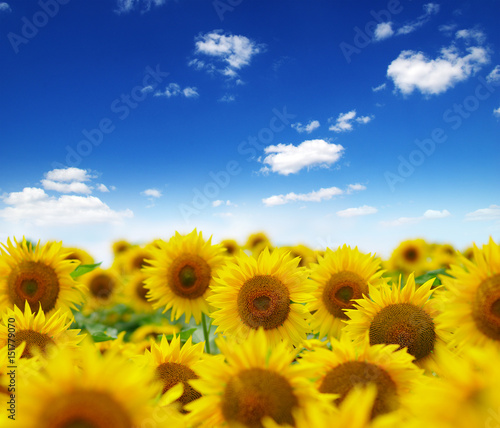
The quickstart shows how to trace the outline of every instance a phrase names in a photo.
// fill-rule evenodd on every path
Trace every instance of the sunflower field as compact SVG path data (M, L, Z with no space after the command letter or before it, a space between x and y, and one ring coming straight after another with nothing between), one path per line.
M137 246L124 240L113 243L113 265L105 268L83 249L66 247L61 243L9 239L0 246L0 396L0 427L44 428L321 427L345 428L414 427L500 428L500 246L490 238L488 244L457 250L450 245L433 243L420 239L402 241L387 261L349 246L316 251L303 245L276 247L262 231L249 236L245 244L229 239L216 244L196 230Z

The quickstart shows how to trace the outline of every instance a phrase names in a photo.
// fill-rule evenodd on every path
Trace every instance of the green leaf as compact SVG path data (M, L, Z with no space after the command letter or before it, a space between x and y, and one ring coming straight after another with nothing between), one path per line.
M104 332L100 332L92 334L91 335L92 339L97 343L98 342L102 342L112 340L113 340L117 337L113 337L109 335Z
M415 282L417 285L421 285L428 281L429 280L435 278L435 280L433 284L433 288L439 285L441 285L441 282L437 275L442 275L451 276L446 273L446 268L440 268L442 269L437 269L426 273L415 278Z
M101 261L100 263L84 265L80 265L70 274L73 279L74 279L85 274L90 272L99 267L102 263Z

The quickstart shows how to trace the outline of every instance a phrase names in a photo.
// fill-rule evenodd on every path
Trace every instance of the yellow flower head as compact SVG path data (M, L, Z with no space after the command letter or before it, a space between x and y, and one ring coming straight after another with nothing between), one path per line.
M211 238L205 241L202 236L202 232L198 233L195 228L190 234L183 236L176 232L175 236L170 239L168 243L158 241L159 248L151 248L152 259L148 261L151 266L146 266L143 270L147 277L145 281L147 287L150 291L148 296L153 302L154 308L164 307L164 313L172 308L171 319L178 319L184 314L187 323L192 316L199 325L201 321L202 312L208 314L209 308L206 299L210 292L209 286L212 282L213 272L224 263L223 251L220 245L211 245Z
M284 339L298 345L304 339L309 329L307 321L310 315L303 304L311 300L314 287L307 279L307 272L302 268L297 267L299 258L290 259L287 252L280 250L275 250L271 254L267 248L257 258L248 256L244 252L234 259L234 263L229 262L226 267L220 270L212 288L214 294L207 299L217 310L210 315L214 318L213 324L218 326L216 331L226 335L232 335L241 340L245 339L251 331L263 327L266 335L273 345Z
M359 299L368 294L369 284L377 288L386 281L380 277L384 273L380 268L380 261L369 254L361 254L357 248L353 249L345 245L335 251L327 248L324 257L319 257L318 264L310 264L311 272L310 277L317 287L313 294L315 299L306 306L313 315L312 325L313 331L319 333L320 337L329 336L338 337L347 317L343 310L353 308L354 299Z
M34 313L41 308L46 314L50 314L60 309L69 313L71 308L75 309L77 305L83 303L85 286L75 281L70 275L79 263L72 260L66 260L67 253L61 251L62 243L49 242L42 247L38 243L34 249L25 239L20 243L14 238L14 245L9 238L6 245L2 244L4 248L0 248L0 309L16 306L23 309L26 300Z
M401 242L399 246L393 251L388 264L390 270L402 272L406 275L413 273L418 276L429 270L429 261L430 255L429 250L429 246L425 240L421 239L416 239L412 240L408 240Z

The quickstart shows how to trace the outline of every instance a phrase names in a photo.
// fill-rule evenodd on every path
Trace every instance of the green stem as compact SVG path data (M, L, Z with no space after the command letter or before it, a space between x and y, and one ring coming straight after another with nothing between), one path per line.
M207 328L206 316L203 312L202 315L202 323L205 341L206 352L209 354L211 354L209 338L210 326L211 322Z

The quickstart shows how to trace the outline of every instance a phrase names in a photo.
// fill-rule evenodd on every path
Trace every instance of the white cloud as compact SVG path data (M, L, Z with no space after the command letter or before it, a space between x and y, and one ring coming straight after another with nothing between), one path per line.
M73 167L62 169L55 169L48 172L44 174L45 178L48 180L59 182L74 182L72 181L81 182L88 181L92 178L94 178L89 175L89 171Z
M400 226L406 224L416 224L421 222L425 220L440 219L448 217L452 214L446 209L441 211L437 210L429 210L425 211L423 215L419 217L401 217L395 220L389 221L381 221L380 224L384 226L391 227Z
M199 96L198 92L196 87L187 87L182 89L180 85L176 83L171 83L167 86L163 92L159 91L154 94L154 96L165 96L168 98L181 95L185 96L186 98L190 98Z
M142 93L148 93L153 91L154 90L153 86L149 85L144 87L141 90Z
M375 29L374 36L375 40L378 41L391 37L394 33L394 31L392 28L392 22L384 22L378 24Z
M297 132L302 133L307 132L305 133L310 133L316 129L320 127L320 122L317 120L312 120L307 123L309 124L304 125L300 122L292 124L291 127L297 131Z
M341 145L333 144L321 139L307 140L297 146L281 144L269 146L264 149L265 153L269 155L264 158L263 163L270 166L270 168L265 167L260 171L264 172L269 171L276 172L282 175L287 175L299 172L301 169L315 166L328 167L337 161L342 155L344 149Z
M300 201L307 202L320 202L323 200L328 200L335 196L345 193L340 189L336 187L332 187L330 188L322 188L317 191L313 191L309 193L303 194L297 194L293 192L289 193L285 195L275 195L261 200L267 206L283 205L292 202Z
M229 200L226 201L222 200L216 200L212 202L212 206L214 207L218 207L222 205L231 206L237 206L237 205L233 203Z
M440 26L439 27L438 29L446 35L449 36L451 36L456 28L457 28L457 24L456 23L453 23L449 24L444 24Z
M428 3L423 6L424 14L418 17L413 21L409 23L398 29L396 34L399 35L408 34L413 32L417 29L422 26L429 21L431 16L437 14L440 8L438 4Z
M344 210L338 211L337 210L337 215L341 217L350 217L368 215L377 213L379 211L374 207L364 205L364 206L356 208L349 208Z
M234 35L227 33L223 33L222 30L215 30L202 35L200 34L195 40L195 54L205 56L203 60L196 58L190 61L189 65L193 66L197 69L205 69L210 72L217 71L230 78L236 78L238 75L237 71L244 67L249 65L254 55L259 53L263 50L263 45L258 45L247 37L240 35Z
M482 31L473 29L463 29L456 32L455 37L458 39L464 39L467 43L474 42L481 44L486 40L486 36L485 35Z
M219 101L220 102L224 102L229 103L235 101L235 96L231 94L226 94L220 98Z
M366 116L356 117L356 110L351 110L350 112L344 113L339 114L334 124L329 127L329 130L339 133L340 132L345 132L353 130L353 123L354 121L358 123L365 124L372 120L374 116ZM330 118L329 121L333 121L333 118Z
M500 107L499 107L493 110L493 112L494 116L499 117L500 117Z
M165 4L166 0L117 0L117 9L114 11L119 14L131 12L131 11L136 9L142 5L141 13L149 11L153 5L158 6Z
M131 210L115 211L95 196L86 196L64 195L58 197L48 196L43 189L26 187L20 192L13 192L2 197L3 201L8 207L0 210L0 217L10 222L19 222L23 221L32 224L45 226L50 225L68 225L98 223L121 223L126 218L134 217Z
M349 184L347 189L346 193L350 194L355 191L359 191L366 190L366 186L365 186L361 184L357 183L355 184Z
M446 91L457 83L466 79L481 69L481 66L489 62L489 56L485 48L479 47L471 47L467 48L467 54L461 55L455 46L442 49L439 57L435 59L429 59L422 52L418 52L407 50L401 52L398 58L392 61L387 70L387 76L392 79L396 87L404 94L410 94L416 89L425 94L438 94Z
M151 198L160 198L162 195L161 191L160 191L156 189L147 189L142 192L141 191L141 195L147 196Z
M8 3L4 2L0 2L0 12L10 12L11 10L11 9Z
M108 187L101 183L97 185L97 190L98 190L104 193L108 193L110 190L109 191Z
M51 190L56 191L62 193L75 193L90 194L92 193L92 189L84 183L76 181L68 183L54 181L46 179L42 179L41 182L42 185L45 190Z
M500 81L500 65L496 65L494 69L487 75L486 80L490 83L492 83Z
M500 205L491 205L487 208L479 209L465 215L465 221L483 221L496 220L500 220Z
M375 87L372 87L372 91L375 92L381 91L382 90L386 88L386 83L383 83Z

